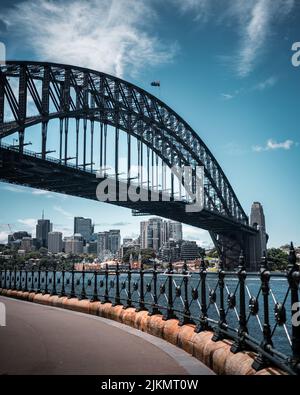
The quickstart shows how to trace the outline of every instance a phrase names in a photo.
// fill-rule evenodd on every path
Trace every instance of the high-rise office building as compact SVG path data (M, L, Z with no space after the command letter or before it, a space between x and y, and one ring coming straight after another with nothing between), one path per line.
M140 245L141 249L146 249L147 247L147 237L148 225L148 221L143 221L141 222L140 223Z
M169 221L163 221L162 228L161 240L162 244L163 244L170 241L168 240L181 241L182 239L182 225L180 222L168 220Z
M169 234L168 235L169 239L173 239L175 241L181 241L182 239L182 224L179 222L173 221L169 221L167 222L168 230Z
M163 226L163 222L161 218L151 218L147 221L142 221L140 224L140 232L141 248L143 249L150 248L154 250L154 251L158 251L162 244Z
M162 230L162 223L163 221L159 218L151 218L153 219L149 219L149 222L147 236L147 240L148 248L152 248L154 251L158 251L161 246Z
M120 249L121 241L120 230L110 230L108 236L108 249L112 254L116 254L119 250Z
M62 252L63 246L62 237L62 233L60 232L49 232L48 237L48 251L51 253L58 253Z
M106 250L107 252L108 250L108 233L110 232L105 231L103 232L99 232L98 235L97 244L98 242L98 255L102 256Z
M20 248L26 252L28 252L32 251L33 241L31 237L23 237L22 239Z
M151 248L158 252L160 247L166 243L171 239L175 241L182 241L182 225L180 222L170 221L164 221L160 218L152 218L147 221L142 221L140 224L140 241L142 249Z
M120 230L108 230L110 231L99 232L98 235L98 255L103 256L106 252L110 252L111 254L115 254L119 251L121 244L121 239Z
M94 231L94 228L92 224L92 220L89 218L79 217L75 217L74 220L74 234L81 234L83 237L85 243L89 241Z
M48 247L48 233L52 231L52 224L49 219L44 219L44 213L43 211L42 218L43 219L39 219L36 226L36 237L40 242L42 247Z
M80 234L76 234L70 237L64 238L64 247L65 253L72 254L82 254L83 252L83 238Z
M90 254L97 255L98 249L98 245L97 241L90 241L88 245L87 246L87 253Z

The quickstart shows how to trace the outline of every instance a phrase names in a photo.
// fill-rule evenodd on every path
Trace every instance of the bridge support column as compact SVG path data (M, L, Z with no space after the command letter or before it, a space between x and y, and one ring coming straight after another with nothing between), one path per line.
M48 123L47 122L43 122L42 125L42 159L45 159L46 157L46 153L47 137L47 127Z

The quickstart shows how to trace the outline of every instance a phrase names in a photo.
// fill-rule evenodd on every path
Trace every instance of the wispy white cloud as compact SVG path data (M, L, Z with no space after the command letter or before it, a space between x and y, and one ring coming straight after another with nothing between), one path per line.
M46 190L43 190L35 189L32 191L32 195L38 196L42 196L48 198L48 199L52 199L58 196L57 194L54 194ZM59 199L60 197L62 200L65 195L59 195Z
M254 90L264 91L263 90L273 87L276 83L277 83L278 79L276 76L273 76L269 77L263 81L254 86Z
M282 142L276 142L275 140L269 139L266 143L266 145L265 146L261 146L257 145L252 147L255 152L271 151L281 149L286 150L290 150L292 147L298 145L292 140L288 139Z
M32 193L34 195L47 195L48 193L48 191L44 190L33 190Z
M70 226L59 224L54 223L53 226L53 230L56 231L60 232L62 233L64 237L73 235L73 228L74 227Z
M53 206L53 209L64 216L65 217L70 220L73 220L74 216L75 215L67 211L60 206Z
M183 230L183 239L194 241L200 246L203 247L207 246L211 241L210 237L207 231L202 229L200 229L187 225L183 224L182 228Z
M234 98L235 96L233 94L225 93L221 93L221 97L225 100L230 100Z
M7 185L6 185L2 188L5 190L10 192L19 193L26 193L26 191L22 188L17 186Z
M266 45L273 32L274 25L279 23L290 14L295 4L295 0L237 0L226 3L226 7L224 7L224 0L212 0L208 1L202 0L169 0L178 5L182 12L188 12L192 15L194 20L201 20L201 24L206 21L225 24L232 26L236 29L239 39L239 47L235 56L227 56L222 58L232 61L237 72L240 77L245 77L253 70L260 56L266 48Z
M182 13L193 11L194 20L197 21L205 21L208 19L212 3L212 0L171 0L172 2L176 4L176 5Z
M231 100L238 96L242 91L241 89L238 89L234 90L235 91L229 93L229 92L219 94L221 95L221 99L225 100L226 101Z
M48 0L28 0L17 4L11 9L5 12L2 18L8 27L10 34L18 34L22 44L27 43L41 60L54 61L87 67L121 76L126 73L133 74L145 66L150 67L171 61L176 51L176 44L163 44L150 29L155 24L156 16L154 9L149 2L130 0L97 0L83 1L59 0L55 2Z
M41 196L45 197L49 199L53 199L64 200L68 198L67 195L60 194L52 192L46 190L42 190L30 188L14 185L4 185L2 188L3 190L15 193L19 193L30 194L37 197Z
M11 233L7 231L0 231L0 244L2 244L7 243L8 239L8 235Z
M17 222L23 226L24 228L25 226L25 230L32 234L32 235L35 234L36 227L37 221L37 219L33 218L26 218L22 219L18 219Z
M247 151L246 149L242 147L239 143L232 141L225 144L224 149L225 153L231 156L239 156L243 155L248 152Z
M22 224L32 228L33 226L34 228L37 223L37 219L33 218L27 218L23 219L18 219L18 222Z

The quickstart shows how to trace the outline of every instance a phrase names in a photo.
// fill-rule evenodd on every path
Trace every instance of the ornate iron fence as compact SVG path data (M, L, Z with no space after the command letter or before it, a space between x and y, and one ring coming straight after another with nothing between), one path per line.
M33 269L9 270L5 268L0 273L0 288L36 292L61 296L75 297L104 303L111 302L115 305L122 305L126 308L133 307L138 311L147 310L149 315L162 314L164 320L179 318L179 325L194 323L196 332L207 330L213 331L213 340L218 341L225 338L233 340L231 351L236 353L242 350L251 350L256 352L257 356L253 364L254 369L258 370L271 365L276 365L290 374L300 374L300 314L299 291L300 273L293 246L291 244L288 269L285 273L269 272L267 258L262 258L259 273L246 273L243 255L240 257L238 269L234 272L225 271L221 262L218 273L207 272L205 261L202 260L198 272L189 272L185 262L180 273L174 272L172 262L165 271L159 270L155 263L152 269L144 269L143 265L136 271L129 266L121 270L118 264L112 268L107 265L104 270L96 271L58 271L55 266L52 270Z

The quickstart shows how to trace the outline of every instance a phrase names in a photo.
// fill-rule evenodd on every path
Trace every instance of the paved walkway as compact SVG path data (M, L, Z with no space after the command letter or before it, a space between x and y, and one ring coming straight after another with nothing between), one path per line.
M6 305L6 327L0 327L0 374L97 374L195 374L214 374L206 366L185 352L163 340L126 326L103 318L42 305L6 298L0 296L0 302Z

